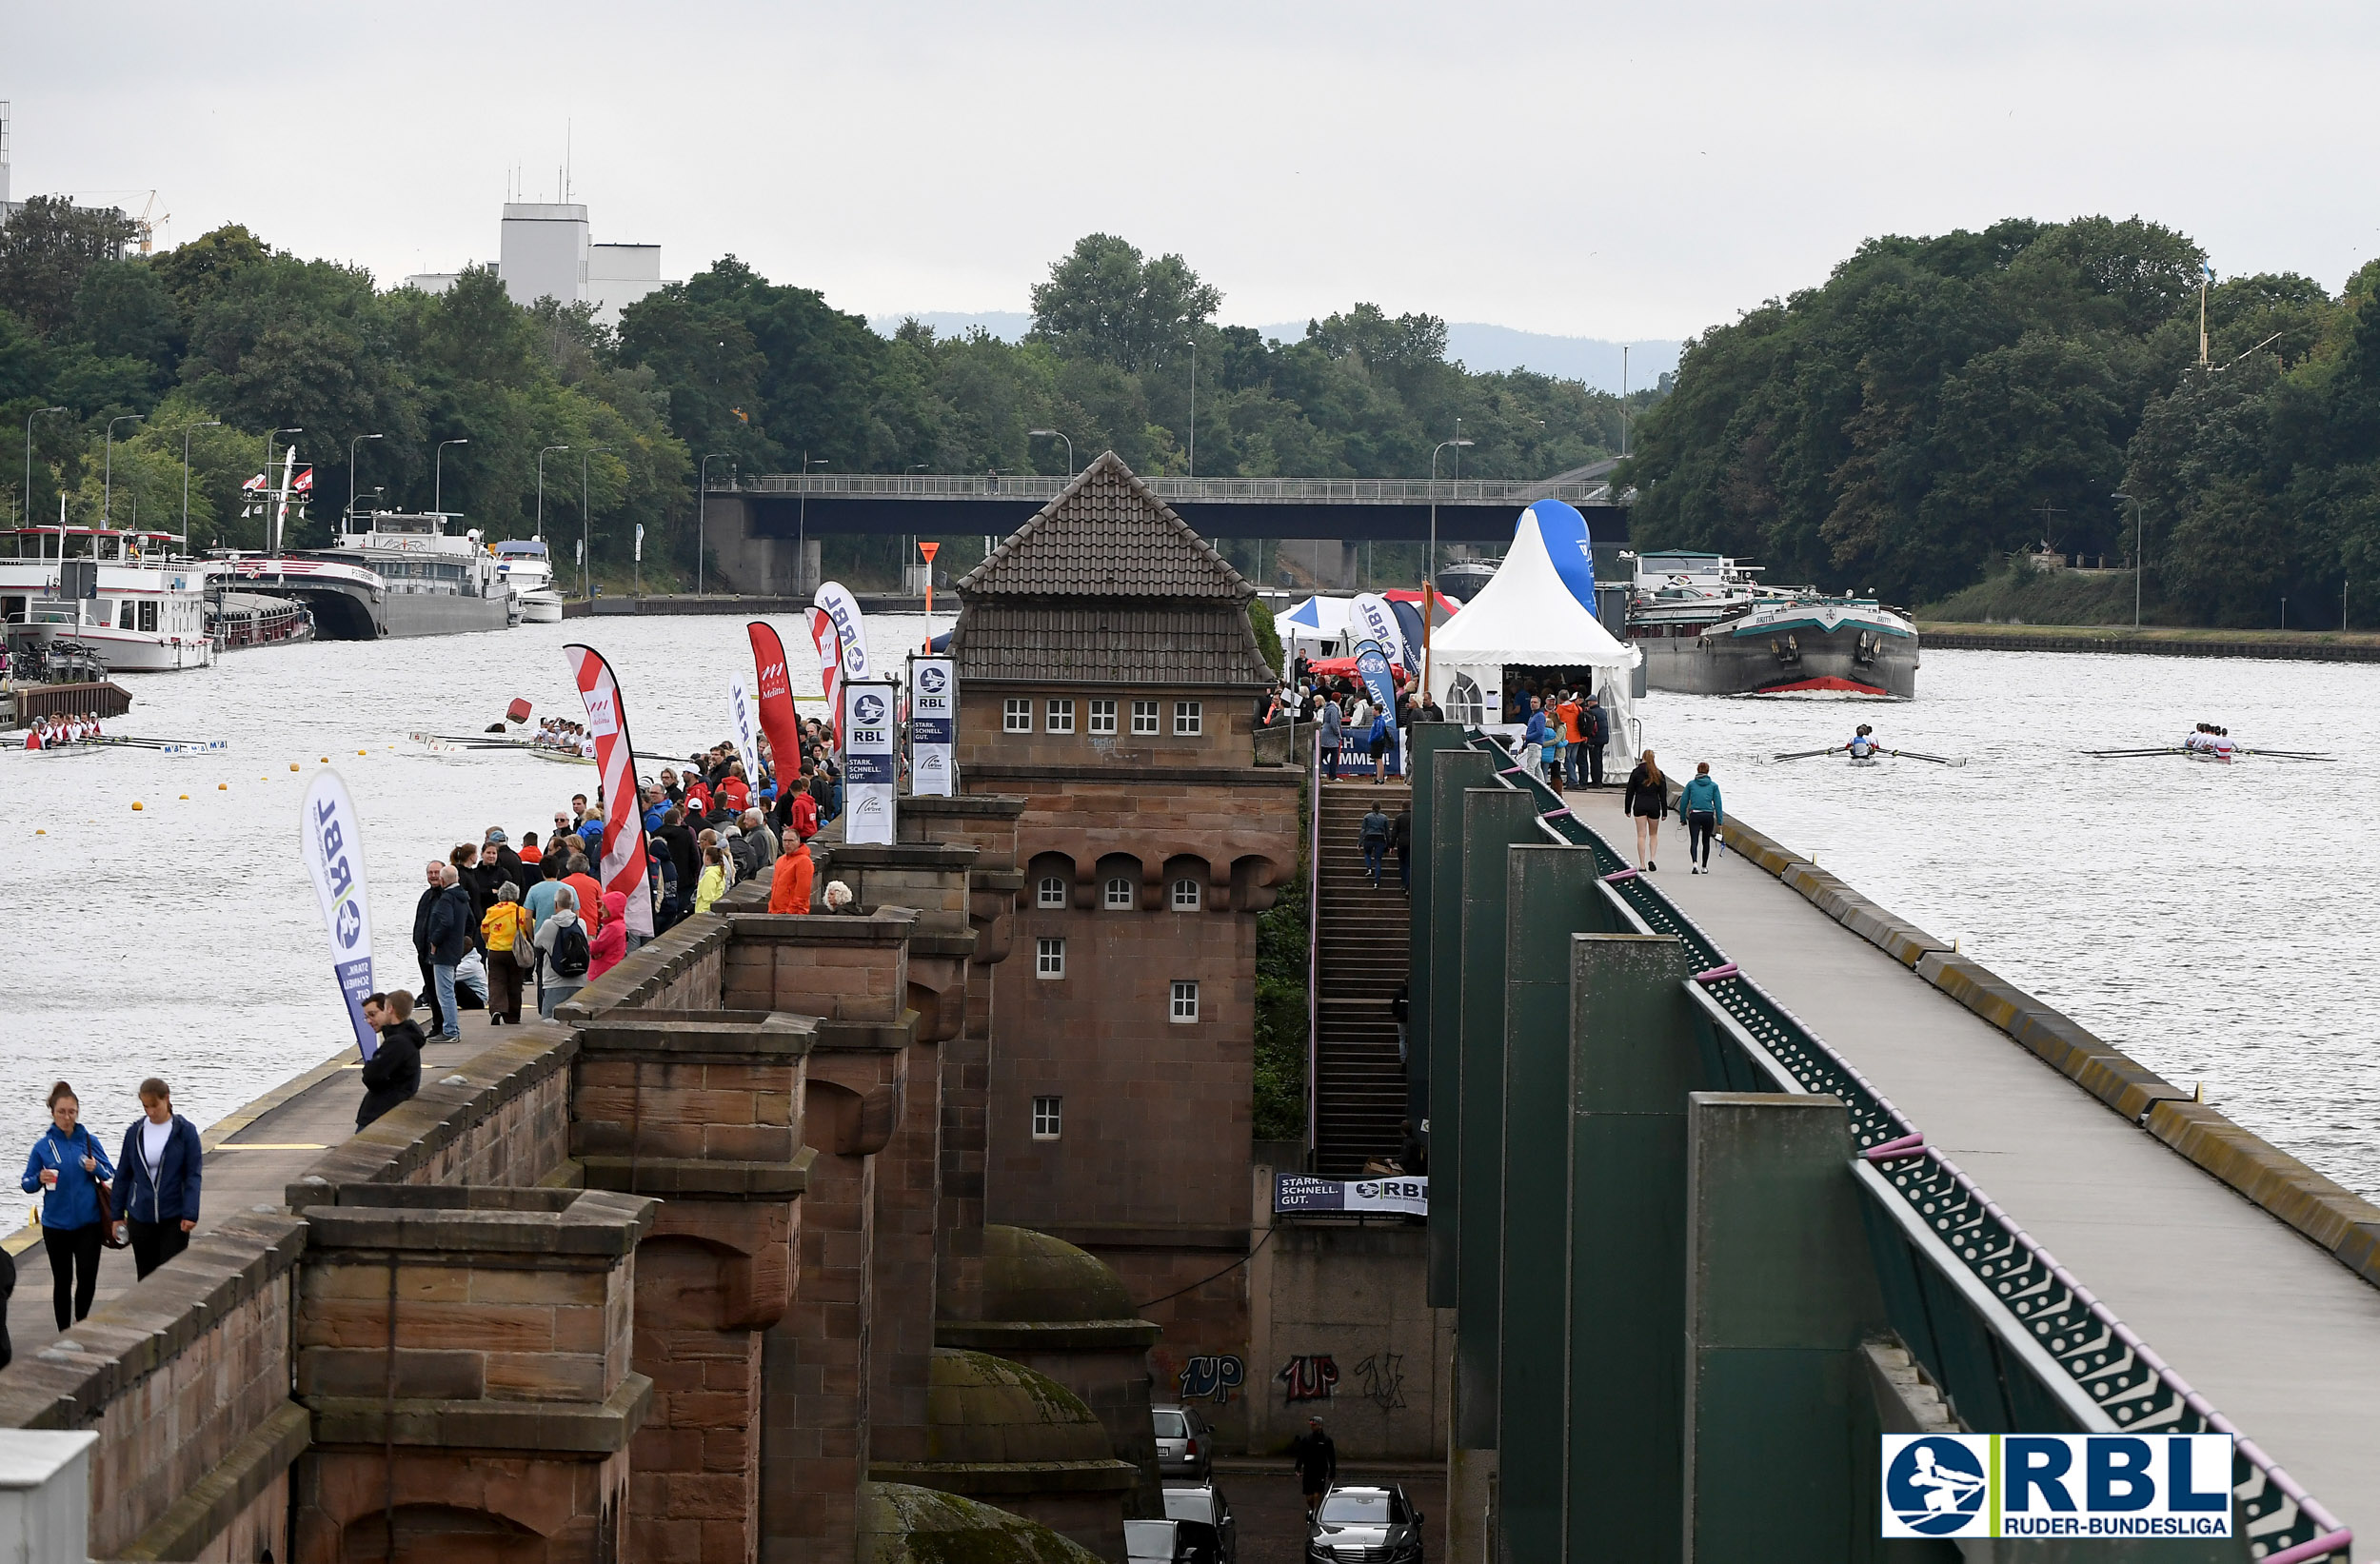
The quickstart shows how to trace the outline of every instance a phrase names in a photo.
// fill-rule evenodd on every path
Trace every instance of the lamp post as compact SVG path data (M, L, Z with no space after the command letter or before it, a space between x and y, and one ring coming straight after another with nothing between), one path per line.
M1067 454L1067 476L1071 479L1074 475L1074 464L1070 437L1054 428L1036 428L1028 431L1028 438L1041 437L1058 438L1065 443Z
M182 543L188 547L189 478L190 461L189 453L191 433L196 427L221 426L222 420L193 423L183 426L179 431L183 436L184 453L184 475L182 515Z
M2135 630L2141 625L2142 580L2145 570L2145 524L2143 507L2138 500L2125 492L2118 491L2111 494L2110 498L2121 504L2128 503L2133 507L2136 528L2134 567L2135 581Z
M803 491L798 502L797 560L797 591L808 584L806 578L806 478L814 462L804 451L802 468ZM823 466L828 465L828 459L815 459L815 465Z
M49 414L68 412L64 406L34 408L28 416L25 447L25 471L23 504L23 524L29 526L32 525L30 519L30 473L32 463L32 425L35 418Z
M544 463L547 454L558 451L566 452L572 448L566 445L559 445L542 448L539 455L537 468L536 538L543 542L543 506Z
M471 443L466 436L439 442L434 454L434 488L433 510L443 517L443 453L446 446Z
M1196 366L1196 344L1194 335L1190 343L1190 363L1187 456L1188 477L1195 479L1196 391L1197 386Z
M1430 654L1434 623L1437 502L1433 486L1428 551L1423 583L1424 656L1422 675L1423 703L1428 703L1430 685ZM1458 449L1457 463L1459 464L1459 450L1476 443L1459 437L1459 418L1457 437L1438 445L1433 451L1432 482L1435 486L1438 453L1451 446Z
M143 420L146 415L122 415L109 421L107 426L103 478L103 526L109 525L111 515L111 474L112 430L116 424Z
M270 469L272 465L275 443L279 434L304 432L303 426L277 427L268 432L263 476L268 493L270 488ZM271 506L268 502L265 518L267 537L270 552L277 556L281 547L276 519Z
M587 597L588 568L588 556L591 552L591 535L588 509L588 458L592 453L612 451L614 447L606 445L581 448L582 462L582 531L581 559L583 598Z
M698 469L698 573L697 595L702 595L704 590L704 558L705 536L707 499L707 463L715 459L728 459L728 453L708 453L702 458Z
M366 441L379 441L385 437L380 433L367 433L352 438L350 442L350 494L347 514L351 523L354 513L357 495L357 454L360 444Z

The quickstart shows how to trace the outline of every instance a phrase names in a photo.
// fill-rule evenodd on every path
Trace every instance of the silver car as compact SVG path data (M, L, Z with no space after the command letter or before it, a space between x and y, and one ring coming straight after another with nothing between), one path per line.
M1236 1522L1221 1489L1210 1483L1167 1485L1162 1492L1165 1516L1179 1525L1181 1557L1193 1564L1236 1564Z
M1180 1405L1159 1405L1152 1408L1160 1477L1205 1480L1211 1474L1214 1439L1211 1430L1197 1411Z
M1419 1564L1422 1558L1421 1514L1411 1505L1400 1484L1336 1486L1326 1494L1310 1526L1306 1555L1309 1564Z

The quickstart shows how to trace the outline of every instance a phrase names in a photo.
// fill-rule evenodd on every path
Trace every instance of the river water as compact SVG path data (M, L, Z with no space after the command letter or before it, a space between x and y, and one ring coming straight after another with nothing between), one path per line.
M1943 651L1928 653L1914 704L1654 696L1640 708L1665 768L1682 777L1708 759L1734 812L2060 1009L2343 1184L2380 1196L2380 1073L2368 1009L2376 962L2362 929L2369 868L2352 846L2380 807L2380 670L2343 664ZM346 1020L299 848L297 806L305 777L329 761L346 778L362 816L381 984L418 986L408 934L425 861L492 825L542 832L594 772L517 754L426 754L408 731L473 732L525 695L541 714L577 714L561 645L584 638L613 661L640 749L680 754L727 734L725 681L751 666L740 618L587 620L476 636L241 651L210 670L139 679L120 733L232 741L221 758L172 758L132 749L52 759L0 753L0 823L11 843L0 879L13 949L0 1004L0 1149L29 1142L53 1078L74 1081L89 1123L120 1136L142 1077L164 1075L188 1115L205 1124L346 1044ZM2085 760L2080 750L2174 742L2197 721L2223 723L2244 743L2335 752L2338 764ZM1899 759L1864 770L1824 759L1771 763L1767 755L1840 741L1861 720L1893 745L1969 760L1956 769ZM879 659L922 638L917 618L870 620ZM790 618L778 624L797 670L813 666L806 638Z

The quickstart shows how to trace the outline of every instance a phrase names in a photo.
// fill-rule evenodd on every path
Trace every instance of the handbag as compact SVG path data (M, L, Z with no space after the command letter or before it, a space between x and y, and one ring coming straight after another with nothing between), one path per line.
M97 1199L103 1235L102 1240L104 1248L120 1250L127 1247L129 1242L124 1223L118 1219L113 1211L110 1185L100 1181L93 1174L93 1185Z

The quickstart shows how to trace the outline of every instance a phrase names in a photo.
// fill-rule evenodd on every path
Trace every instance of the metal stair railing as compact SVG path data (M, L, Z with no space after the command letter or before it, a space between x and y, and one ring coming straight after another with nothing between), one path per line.
M2003 1313L2001 1336L2024 1336L2044 1349L2025 1361L2054 1363L2069 1382L2043 1386L2061 1403L2099 1409L2109 1429L2234 1435L2233 1491L2258 1564L2308 1564L2316 1559L2347 1560L2353 1534L2174 1371L1945 1155L1925 1145L1923 1134L1854 1068L1726 958L1720 948L1596 831L1577 820L1555 790L1524 763L1511 762L1496 772L1501 784L1535 796L1539 827L1552 841L1592 851L1604 885L1646 933L1678 937L1695 959L1694 989L1802 1091L1842 1100L1864 1162L1877 1177L1862 1181L1872 1194L1889 1190L1941 1244L1935 1253L1963 1267ZM1492 738L1474 732L1467 743L1475 750L1512 762L1509 752Z

